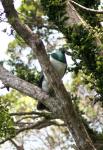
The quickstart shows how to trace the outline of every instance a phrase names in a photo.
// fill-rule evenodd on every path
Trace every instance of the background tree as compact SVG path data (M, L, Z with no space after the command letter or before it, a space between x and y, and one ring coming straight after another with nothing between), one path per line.
M7 1L3 0L5 1L1 1L3 5L9 22L12 26L18 33L15 33L12 28L11 32L14 35L15 39L8 47L8 53L10 56L8 63L11 67L11 71L20 78L37 85L40 75L38 71L34 67L33 63L35 63L37 58L38 58L44 71L57 94L57 98L52 98L40 91L40 89L35 86L34 88L31 84L26 85L26 82L9 74L6 70L1 67L0 71L1 73L0 78L7 88L9 86L18 90L30 96L39 100L43 100L44 95L46 100L42 102L44 102L50 109L53 113L45 112L33 112L25 113L22 115L30 115L32 116L27 116L20 119L16 118L16 125L20 128L8 137L9 135L3 136L3 141L1 143L5 142L19 133L25 130L33 129L35 128L39 129L53 124L60 125L59 123L54 120L57 118L61 118L68 127L74 138L76 142L78 149L95 149L89 137L90 136L94 144L97 139L98 142L98 136L100 140L102 139L102 135L99 135L91 130L89 128L86 122L82 117L82 113L80 111L77 107L77 103L71 103L72 100L77 98L76 97L72 97L65 91L61 82L60 83L58 77L53 70L51 66L48 68L49 63L46 55L45 54L44 47L39 38L40 38L44 41L46 50L50 51L58 46L62 46L65 50L67 55L71 57L74 63L73 66L68 68L68 71L72 71L76 76L81 75L83 85L86 84L90 91L94 89L98 98L98 101L102 102L103 86L102 82L103 74L103 68L102 43L102 27L99 20L99 16L95 13L88 10L88 12L80 9L76 4L76 9L73 7L74 1L68 1L70 2L60 0L46 1L44 0L31 2L26 0L23 0L20 9L18 10L18 14L23 23L21 23L14 9L11 1ZM95 0L93 4L93 2L91 1L78 1L84 6L93 8L98 9L98 4ZM32 125L26 125L29 123L24 123L20 122L24 119L27 121L33 120L32 115L35 115L35 118L41 117L37 122L34 121ZM50 36L55 36L55 33L58 34L58 41L56 38L56 43L51 42ZM59 45L58 44L61 37L65 40L65 44ZM12 113L9 115L18 115L21 117L22 113L18 114ZM100 142L99 144L94 145L99 149L101 145L102 146ZM13 132L15 127L13 120L12 122ZM26 110L25 105L19 110ZM88 132L88 135L85 131L84 124ZM21 128L20 123L22 124L24 128ZM95 95L91 98L95 100ZM25 22L29 27L25 26ZM5 79L9 76L9 80ZM83 126L81 119L84 122ZM40 56L43 55L44 59ZM22 83L21 87L19 83ZM29 45L31 49L27 46ZM59 96L59 101L57 100ZM8 126L9 130L11 128ZM74 94L74 91L71 92ZM15 81L14 83L11 81ZM83 142L81 145L81 141ZM52 70L54 73L53 75ZM64 105L63 100L65 103ZM35 53L32 52L35 51Z

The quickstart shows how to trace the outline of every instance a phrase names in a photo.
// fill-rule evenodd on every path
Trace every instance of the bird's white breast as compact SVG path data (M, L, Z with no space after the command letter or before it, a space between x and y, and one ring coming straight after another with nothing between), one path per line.
M66 64L57 60L50 56L50 61L55 70L57 71L60 76L61 80L65 72L66 68ZM50 87L50 85L45 74L44 75L44 79L42 83L42 87L43 91L47 92L48 94Z
M61 78L62 78L65 72L66 66L66 64L57 60L52 57L50 57L50 61L55 69L59 74Z

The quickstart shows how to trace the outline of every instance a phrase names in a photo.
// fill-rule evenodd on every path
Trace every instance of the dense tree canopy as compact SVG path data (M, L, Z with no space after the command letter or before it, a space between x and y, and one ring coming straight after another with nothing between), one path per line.
M1 22L6 21L11 25L10 29L10 33L15 39L8 45L7 54L10 58L6 61L1 62L0 69L0 79L9 92L8 94L0 97L0 125L1 129L0 134L1 140L1 144L8 140L15 144L12 139L22 132L29 130L45 128L52 125L59 126L63 126L62 131L66 132L65 136L69 135L67 128L70 131L76 144L74 149L85 150L99 150L103 149L103 143L101 142L103 139L102 130L100 134L97 132L100 125L101 119L98 120L99 125L96 130L92 130L95 128L95 120L102 114L103 94L103 48L102 44L103 40L103 36L101 20L103 11L98 9L100 7L100 1L84 0L77 1L68 0L36 0L32 1L26 0L22 0L19 8L16 11L13 4L13 0L1 0L4 10L1 10L0 16ZM68 64L66 74L71 72L72 76L72 82L70 85L67 80L65 86L62 82L50 62L47 53L57 49L64 49L67 59L71 59L73 63L72 65ZM41 69L39 69L39 62L43 71L46 75L52 87L55 92L55 96L53 98L50 94L43 91L38 86L41 74ZM50 111L38 111L36 107L38 100L48 107ZM4 67L5 63L10 69L8 72ZM80 94L80 90L82 90L85 89L82 97ZM99 111L95 110L95 106L98 106ZM62 122L56 120L61 118ZM66 142L71 139L66 138ZM8 32L5 28L3 31ZM103 129L102 124L100 129Z

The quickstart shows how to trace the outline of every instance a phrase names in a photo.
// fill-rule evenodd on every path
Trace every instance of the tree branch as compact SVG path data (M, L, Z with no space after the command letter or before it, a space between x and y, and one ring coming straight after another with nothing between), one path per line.
M103 14L103 10L97 10L85 7L86 6L81 5L76 2L72 0L70 0L70 2L81 9L86 11L89 12L99 14Z
M30 112L20 112L14 113L10 113L10 116L24 116L29 115L27 116L32 115L34 115L39 117L43 117L47 118L56 119L54 115L53 116L51 112L42 112L32 111Z
M0 80L2 80L3 84L11 87L31 97L36 99L36 100L40 101L46 105L48 107L53 110L56 106L57 105L58 105L56 98L51 97L44 92L38 87L30 83L19 78L15 76L0 65Z
M17 150L24 150L23 144L22 144L19 146L14 140L10 139L10 142L15 146Z

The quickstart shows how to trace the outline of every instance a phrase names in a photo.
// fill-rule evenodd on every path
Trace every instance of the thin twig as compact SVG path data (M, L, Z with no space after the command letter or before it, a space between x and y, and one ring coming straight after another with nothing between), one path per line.
M53 119L55 119L55 115L54 117L51 112L42 112L33 111L29 112L22 112L14 113L10 113L10 116L19 116L32 115L36 115L40 117L49 117Z
M80 4L79 4L76 2L72 0L70 0L71 3L84 10L89 12L99 14L103 14L103 10L97 10L89 8L86 7Z

